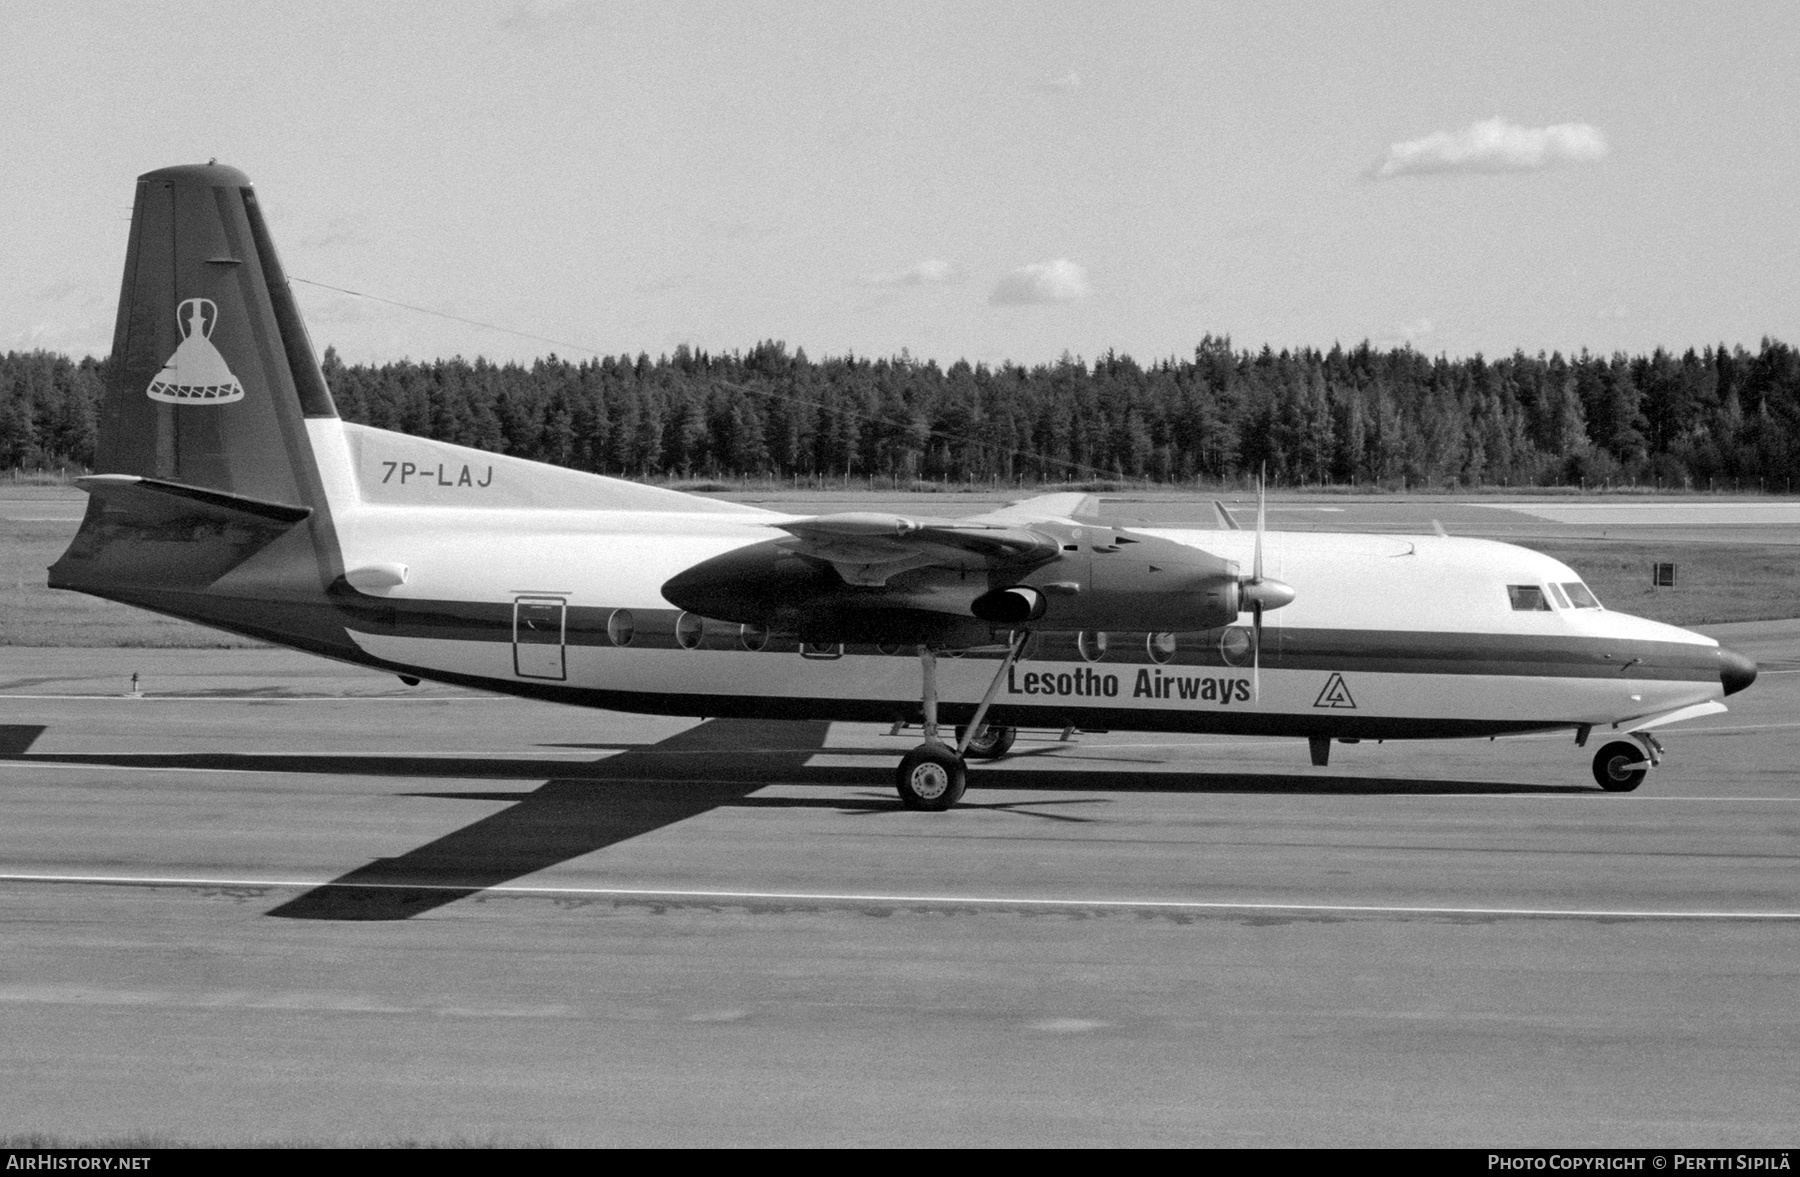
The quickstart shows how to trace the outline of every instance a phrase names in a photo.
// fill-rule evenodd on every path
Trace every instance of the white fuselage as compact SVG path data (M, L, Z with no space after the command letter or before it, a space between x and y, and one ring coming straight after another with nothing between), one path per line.
M545 467L334 422L310 422L349 579L365 597L392 607L387 620L349 630L366 658L407 673L579 702L671 713L904 718L919 707L921 673L914 651L865 648L806 650L740 627L681 616L660 594L665 581L702 560L780 535L770 525L790 517L573 474L567 492L543 482ZM1715 703L1723 694L1709 637L1599 608L1573 608L1551 587L1580 581L1578 574L1547 556L1501 543L1436 536L1270 533L1264 539L1267 572L1295 589L1294 603L1268 614L1258 666L1239 627L1161 639L1122 629L1103 636L1037 635L1001 684L994 703L1004 721L1110 727L1406 736L1628 723ZM998 649L939 661L938 692L951 714L980 700L998 668ZM1250 566L1252 534L1244 531L1135 529ZM1515 609L1508 586L1534 586L1549 607Z

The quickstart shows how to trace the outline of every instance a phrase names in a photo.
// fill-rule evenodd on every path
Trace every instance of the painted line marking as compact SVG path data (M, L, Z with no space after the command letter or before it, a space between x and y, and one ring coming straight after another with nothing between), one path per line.
M1756 731L1779 730L1800 728L1800 722L1775 723L1674 729L1682 736L1696 736L1714 734L1730 734Z
M897 894L517 885L480 886L432 883L343 883L330 880L261 880L150 876L122 876L0 873L0 883L166 887L310 889L331 888L501 894L527 896L579 896L724 902L771 902L1004 907L1219 911L1282 911L1357 914L1435 915L1670 920L1800 920L1800 911L1708 911L1475 907L1284 902L922 895Z
M1562 511L1597 511L1630 510L1642 511L1673 510L1723 511L1760 510L1767 512L1792 512L1800 509L1800 505L1792 501L1753 501L1691 502L1668 501L1638 502L1601 502L1527 500L1512 502L1458 502L1457 506L1478 506L1504 510L1533 509L1550 509Z

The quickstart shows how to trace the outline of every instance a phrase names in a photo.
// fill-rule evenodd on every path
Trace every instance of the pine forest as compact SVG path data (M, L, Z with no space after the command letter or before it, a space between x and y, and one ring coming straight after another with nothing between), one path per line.
M1789 492L1800 470L1800 356L1787 344L1765 338L1757 351L1719 345L1680 353L1432 358L1411 349L1235 350L1228 338L1207 336L1189 356L1144 365L1118 353L1031 367L847 356L817 360L774 341L725 355L680 348L662 358L619 356L576 362L552 356L525 365L456 359L346 365L328 348L322 364L340 415L352 421L595 472L665 482L765 479L800 482L1070 484L1098 481L1231 485L1266 469L1272 485L1434 489L1496 487L1606 487ZM82 472L92 463L96 406L106 379L107 361L31 350L0 356L0 470Z

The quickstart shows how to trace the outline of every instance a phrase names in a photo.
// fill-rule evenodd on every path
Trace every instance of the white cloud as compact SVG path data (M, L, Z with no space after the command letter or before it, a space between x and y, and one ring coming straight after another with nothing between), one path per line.
M74 356L107 354L110 349L111 326L91 318L84 321L40 320L4 339L5 349L26 351L43 350L67 353Z
M1537 128L1519 126L1497 116L1456 131L1439 131L1418 139L1393 144L1369 173L1374 180L1406 175L1532 171L1559 164L1592 162L1605 157L1610 149L1600 129L1586 123L1566 123Z
M557 35L596 24L601 14L597 4L580 0L567 0L561 3L536 3L531 0L525 0L515 6L511 13L500 20L499 26L508 32L542 35Z
M1080 88L1081 79L1078 73L1073 70L1059 77L1043 81L1037 84L1035 88L1042 92L1055 93L1070 93Z
M898 271L875 275L868 279L868 285L885 287L931 285L947 285L962 281L964 277L962 270L953 263L942 259L924 259Z
M990 305L1023 305L1073 301L1087 297L1091 290L1085 269L1072 261L1061 258L1023 266L1003 276L989 295Z
M1416 319L1395 324L1374 340L1377 346L1387 349L1398 348L1404 346L1423 346L1423 341L1437 333L1437 325L1431 318L1422 316Z

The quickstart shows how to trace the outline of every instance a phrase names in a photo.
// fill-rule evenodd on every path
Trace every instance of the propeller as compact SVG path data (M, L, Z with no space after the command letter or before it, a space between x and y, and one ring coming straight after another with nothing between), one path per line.
M1294 600L1296 594L1291 586L1264 575L1263 558L1263 540L1266 527L1266 467L1259 474L1259 496L1253 554L1252 576L1240 582L1240 601L1249 603L1253 621L1253 699L1260 703L1260 653L1264 610L1282 607Z

